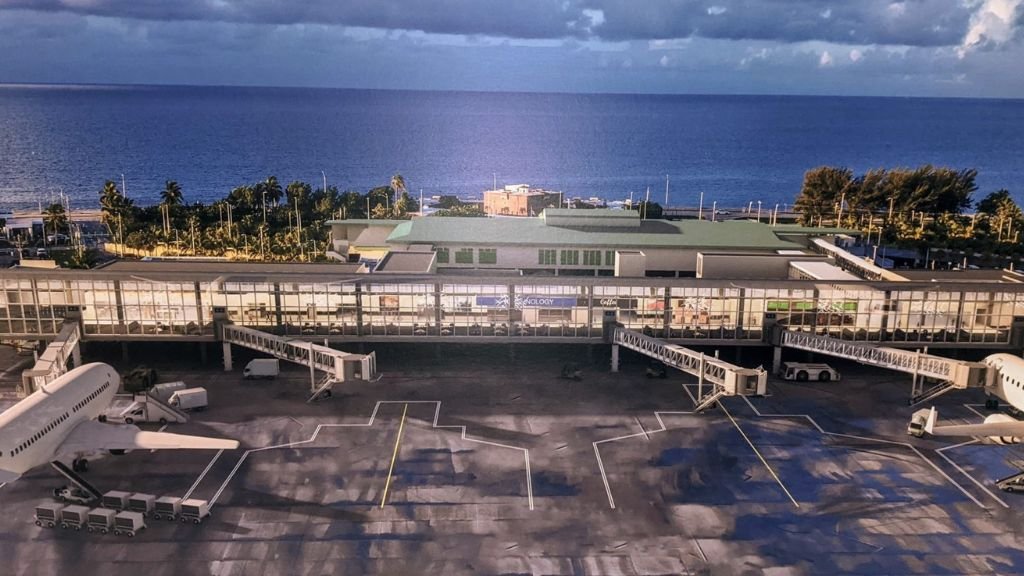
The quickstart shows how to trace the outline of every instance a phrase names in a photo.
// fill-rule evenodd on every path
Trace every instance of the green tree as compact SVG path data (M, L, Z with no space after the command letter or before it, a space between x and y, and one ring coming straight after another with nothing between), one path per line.
M856 183L851 169L822 166L806 171L804 178L803 185L794 205L794 209L801 213L800 222L806 226L812 225L822 218L835 217L838 213L838 205L847 193L853 198L852 193Z
M276 177L272 175L259 185L260 189L260 192L265 192L267 200L273 203L273 205L277 206L283 196L283 191L281 186Z
M119 224L118 220L124 220L127 216L130 221L130 212L134 205L134 201L125 197L113 181L107 179L100 193L100 200L102 220L110 229Z
M462 204L449 208L440 209L434 212L431 216L446 217L486 217L487 215L479 205L473 204Z
M165 187L161 194L161 203L166 206L175 206L183 204L183 195L181 187L176 181L169 180L165 182Z
M43 211L43 217L45 229L44 233L47 229L55 235L66 231L68 223L68 217L62 203L52 203Z

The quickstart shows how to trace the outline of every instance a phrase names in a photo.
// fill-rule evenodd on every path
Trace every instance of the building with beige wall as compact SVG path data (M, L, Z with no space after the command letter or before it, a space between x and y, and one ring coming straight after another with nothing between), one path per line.
M488 215L501 216L539 216L546 208L558 205L558 193L546 191L538 188L532 188L526 184L506 185L503 189L490 190L484 191L484 210Z

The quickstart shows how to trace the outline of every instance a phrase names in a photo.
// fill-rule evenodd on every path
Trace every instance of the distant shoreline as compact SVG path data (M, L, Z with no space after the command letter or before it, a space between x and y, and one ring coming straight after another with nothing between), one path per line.
M999 96L947 96L862 94L840 95L836 94L756 93L674 92L582 92L506 90L396 88L325 86L287 86L228 84L146 84L124 83L54 83L32 82L0 82L0 90L9 89L127 90L136 89L189 89L229 90L332 91L399 93L478 94L592 96L672 98L735 98L739 99L754 98L833 99L856 99L954 101L1018 102L1024 100L1024 96L1019 97Z

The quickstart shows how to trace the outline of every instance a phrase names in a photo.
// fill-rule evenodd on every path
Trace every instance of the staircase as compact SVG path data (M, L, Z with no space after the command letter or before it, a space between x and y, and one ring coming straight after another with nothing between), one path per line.
M102 500L102 493L90 483L60 461L52 461L51 466L58 472L79 488L98 500Z
M701 412L716 405L721 398L728 395L726 390L722 387L716 386L714 390L700 398L694 410L696 412Z
M946 381L938 384L921 393L911 397L909 404L911 406L915 406L933 399L951 390L961 388L951 381Z

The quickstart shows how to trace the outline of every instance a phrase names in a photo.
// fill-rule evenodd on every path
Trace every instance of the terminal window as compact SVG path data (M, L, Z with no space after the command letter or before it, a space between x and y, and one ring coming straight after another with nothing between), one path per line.
M562 250L560 256L560 265L579 265L579 251L575 250Z
M615 250L608 250L604 252L605 263L604 261L605 266L614 266L615 262Z
M436 248L436 257L437 263L442 264L446 264L450 262L450 256L448 248Z
M471 264L474 262L473 255L473 249L469 248L463 248L456 251L455 258L455 262L459 264Z
M597 250L584 250L583 253L583 264L589 266L601 266L601 251Z
M497 254L496 249L492 249L480 248L478 255L478 262L481 264L497 264Z
M552 249L540 249L538 252L538 264L543 265L556 265L556 250Z

